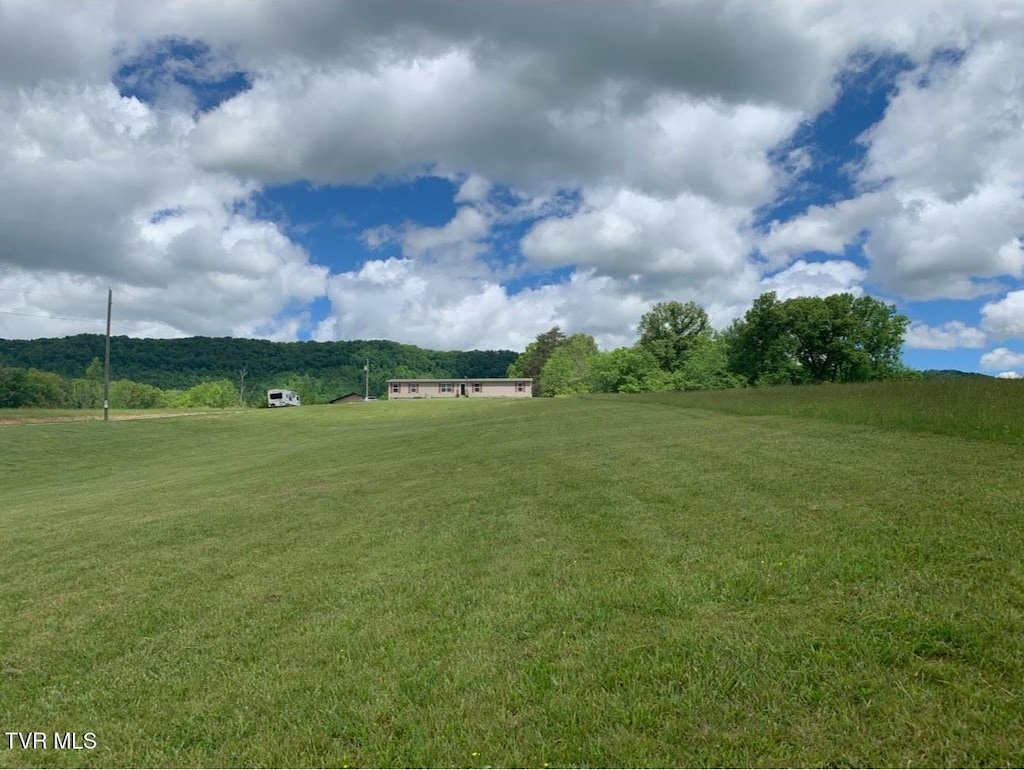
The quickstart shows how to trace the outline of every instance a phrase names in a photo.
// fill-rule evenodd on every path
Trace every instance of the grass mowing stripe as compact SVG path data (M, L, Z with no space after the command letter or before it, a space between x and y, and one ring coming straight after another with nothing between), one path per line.
M15 765L805 765L1020 765L1024 760L1020 681L1024 681L1020 447L780 416L737 419L701 409L651 409L647 400L594 398L505 403L384 403L126 423L5 427L0 437L18 447L6 457L2 522L13 541L1 552L0 719L7 729L94 730L101 743L94 752L0 752L0 762Z

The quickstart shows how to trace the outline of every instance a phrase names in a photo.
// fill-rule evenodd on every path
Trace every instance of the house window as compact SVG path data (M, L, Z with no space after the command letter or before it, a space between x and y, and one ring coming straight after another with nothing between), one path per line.
M418 383L410 383L409 386L409 393L414 394L414 393L418 393Z
M439 383L439 393L454 393L454 387L453 383Z
M518 393L522 393L526 391L526 382L516 382L515 387L515 391Z
M395 394L401 393L400 392L400 383L392 383L391 386L391 392Z
M481 393L482 391L482 384L480 383L473 383L472 387L472 391L475 393Z

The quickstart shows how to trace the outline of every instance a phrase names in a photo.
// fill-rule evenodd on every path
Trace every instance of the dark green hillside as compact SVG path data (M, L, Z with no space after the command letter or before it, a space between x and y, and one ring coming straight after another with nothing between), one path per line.
M111 339L111 361L113 376L164 388L187 388L206 380L225 378L235 381L246 371L246 384L274 386L277 381L295 376L316 378L339 392L364 389L363 363L369 358L372 391L382 391L387 378L409 376L502 377L517 355L511 351L434 351L388 341L280 342L252 339L195 337L176 339L144 339L119 336ZM6 365L54 372L68 378L81 377L91 360L104 357L103 335L78 335L69 337L28 340L0 340L0 358Z

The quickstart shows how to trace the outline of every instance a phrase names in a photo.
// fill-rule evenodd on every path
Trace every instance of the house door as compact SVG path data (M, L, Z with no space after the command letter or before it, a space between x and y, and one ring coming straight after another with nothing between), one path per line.
M467 397L466 384L462 382L459 386L460 390L459 392L459 396L463 397Z

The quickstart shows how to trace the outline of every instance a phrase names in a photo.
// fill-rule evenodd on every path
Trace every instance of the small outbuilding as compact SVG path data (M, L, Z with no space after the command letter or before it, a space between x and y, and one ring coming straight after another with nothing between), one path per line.
M414 379L388 379L388 400L426 398L532 398L532 378L449 378L437 379L418 378Z
M364 395L355 392L351 392L330 400L328 403L333 404L364 402Z

